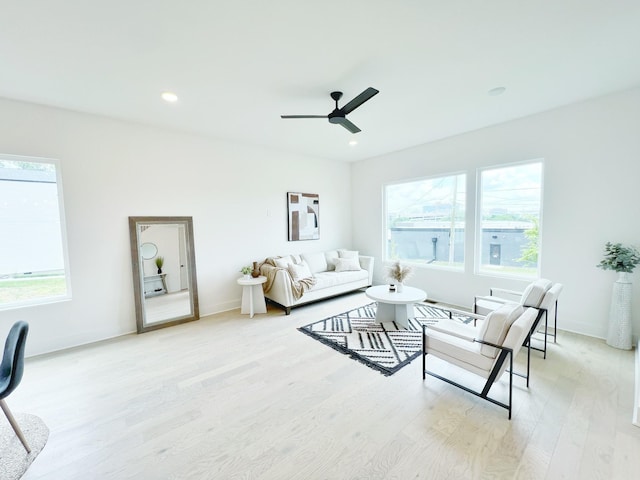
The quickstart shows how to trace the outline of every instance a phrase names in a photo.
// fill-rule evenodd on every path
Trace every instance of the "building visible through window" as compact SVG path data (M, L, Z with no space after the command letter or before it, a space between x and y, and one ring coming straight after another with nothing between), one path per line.
M538 275L540 243L539 235L541 214L542 190L542 161L481 170L479 176L479 224L477 264L477 272L484 273L534 277Z
M417 180L403 183L389 185L385 186L386 224L386 260L404 260L410 262L462 268L464 263L464 246L466 187L466 174L456 174L447 176Z

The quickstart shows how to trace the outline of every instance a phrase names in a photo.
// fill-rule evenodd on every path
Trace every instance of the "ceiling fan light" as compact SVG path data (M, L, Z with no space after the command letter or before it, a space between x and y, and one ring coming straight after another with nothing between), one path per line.
M173 103L177 102L178 98L178 97L175 93L168 91L166 91L161 93L161 98L167 102L169 103Z

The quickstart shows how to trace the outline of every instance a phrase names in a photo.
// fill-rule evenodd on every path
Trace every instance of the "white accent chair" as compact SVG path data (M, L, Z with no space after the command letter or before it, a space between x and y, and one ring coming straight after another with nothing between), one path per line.
M499 288L490 288L490 296L476 296L474 299L473 312L482 315L486 315L500 306L509 303L518 303L526 307L532 307L539 310L539 316L532 328L532 335L538 328L543 315L544 317L544 335L543 348L532 346L533 349L543 352L543 356L546 360L548 329L548 324L549 312L553 311L554 317L554 326L553 333L554 343L556 342L557 328L557 302L559 295L563 288L563 285L558 283L554 284L550 281L545 279L540 279L533 282L522 292Z
M482 321L481 326L466 325L454 320L443 319L432 325L423 325L423 381L427 374L444 381L508 410L511 420L513 374L526 378L527 388L529 384L530 362L530 344L528 340L532 328L538 316L538 309L527 308L515 303L506 303L484 317L472 314L471 316ZM483 389L479 392L427 369L427 355L432 355L486 379ZM502 375L508 367L509 385L508 404L488 396L491 387ZM527 345L527 375L515 373L513 369L513 360L523 345Z

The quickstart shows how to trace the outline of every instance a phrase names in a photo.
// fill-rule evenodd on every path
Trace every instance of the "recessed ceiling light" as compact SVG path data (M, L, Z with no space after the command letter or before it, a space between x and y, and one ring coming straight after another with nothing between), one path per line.
M349 146L353 147L357 145L358 143L358 141L356 140L350 140L349 142Z
M496 87L494 88L493 88L488 91L488 95L493 96L497 96L502 94L506 91L506 87Z
M177 102L178 98L176 94L172 92L168 91L166 91L161 94L161 98L167 102L172 103L173 103Z

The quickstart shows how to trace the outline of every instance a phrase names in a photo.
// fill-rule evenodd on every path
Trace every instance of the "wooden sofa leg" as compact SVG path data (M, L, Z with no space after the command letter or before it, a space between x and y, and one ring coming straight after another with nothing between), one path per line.
M285 307L285 315L290 315L291 311L291 307Z

